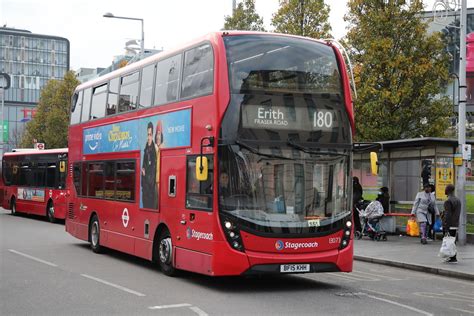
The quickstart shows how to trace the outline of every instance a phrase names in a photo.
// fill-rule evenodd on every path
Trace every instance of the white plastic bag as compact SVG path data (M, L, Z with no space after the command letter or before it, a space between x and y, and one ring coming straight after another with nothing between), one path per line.
M443 258L446 258L455 256L457 252L456 248L455 241L456 238L448 235L443 238L442 244L439 252L439 256Z

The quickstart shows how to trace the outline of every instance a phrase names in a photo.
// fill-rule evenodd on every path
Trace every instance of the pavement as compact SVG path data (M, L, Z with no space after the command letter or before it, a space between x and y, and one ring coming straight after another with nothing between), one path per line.
M430 241L425 245L421 245L419 237L412 237L401 235L389 235L387 241L373 241L367 237L364 237L360 240L355 240L354 251L354 259L356 260L381 264L440 275L474 281L474 245L470 244L463 246L457 245L457 255L458 263L454 264L450 263L445 263L443 258L438 256L439 250L441 246L442 240Z

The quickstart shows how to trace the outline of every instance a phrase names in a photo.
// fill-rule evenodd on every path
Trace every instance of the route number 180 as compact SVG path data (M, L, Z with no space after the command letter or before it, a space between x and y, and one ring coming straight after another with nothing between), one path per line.
M313 127L319 129L328 129L333 127L333 116L334 116L332 111L315 111L313 115Z

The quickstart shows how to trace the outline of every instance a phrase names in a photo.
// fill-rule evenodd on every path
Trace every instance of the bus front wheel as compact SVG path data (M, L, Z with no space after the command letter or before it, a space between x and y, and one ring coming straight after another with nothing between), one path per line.
M56 222L56 219L54 215L54 205L52 201L51 200L48 204L46 212L47 218L49 222L54 223Z
M100 244L100 226L98 218L95 214L91 221L90 227L89 230L89 238L91 246L92 251L96 253L101 253L102 251L102 247Z
M167 229L165 229L160 233L159 244L159 264L161 269L164 274L168 276L172 276L176 274L176 270L172 264L173 251L171 235Z

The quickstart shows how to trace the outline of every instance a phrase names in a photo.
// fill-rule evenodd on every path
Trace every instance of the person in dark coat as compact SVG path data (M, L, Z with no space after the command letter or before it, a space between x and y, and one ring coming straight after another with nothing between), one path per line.
M454 185L448 184L445 189L445 194L449 197L444 203L443 229L443 231L446 235L448 232L450 236L455 236L458 229L459 224L459 220L461 209L461 202L454 194L455 189ZM447 263L457 263L456 253L453 257L448 258Z
M355 205L361 200L363 199L363 189L359 181L359 177L353 177L353 207L354 219L355 231L361 231L361 226L359 214L357 210L355 209Z
M431 162L428 160L424 160L422 164L423 164L421 175L423 186L431 184L429 182L429 180L431 177Z
M389 213L390 211L390 198L389 191L388 187L381 187L380 189L381 197L380 201L382 204L384 211L384 213Z
M147 128L147 142L143 154L143 162L141 171L142 175L141 179L142 193L142 198L143 208L156 209L157 207L157 194L156 179L157 157L155 145L153 141L153 124L149 121Z

